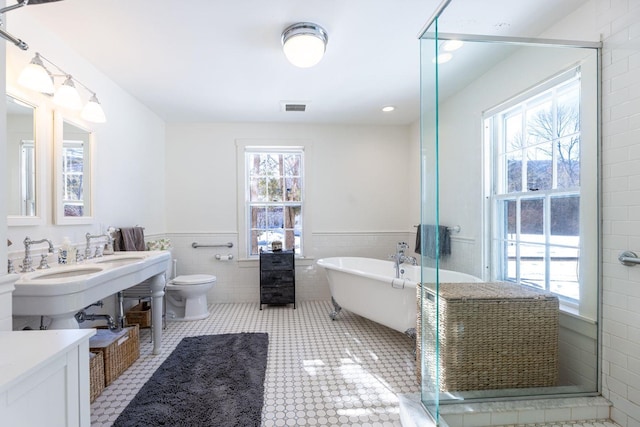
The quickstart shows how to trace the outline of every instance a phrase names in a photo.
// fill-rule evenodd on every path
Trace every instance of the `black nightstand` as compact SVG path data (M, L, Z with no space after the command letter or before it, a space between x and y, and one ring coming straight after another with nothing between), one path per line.
M260 251L260 311L263 304L292 304L295 310L295 270L294 251L280 251L274 252Z

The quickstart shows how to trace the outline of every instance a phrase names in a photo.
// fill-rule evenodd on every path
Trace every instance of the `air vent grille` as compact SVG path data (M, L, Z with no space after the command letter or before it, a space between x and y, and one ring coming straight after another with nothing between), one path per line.
M306 110L306 104L291 104L287 103L286 105L285 103L285 111L290 112L305 112Z

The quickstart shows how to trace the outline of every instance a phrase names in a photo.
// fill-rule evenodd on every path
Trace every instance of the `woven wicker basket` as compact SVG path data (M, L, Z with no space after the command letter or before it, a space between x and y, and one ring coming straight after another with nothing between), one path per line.
M123 329L123 334L115 334L105 329L98 329L96 335L90 339L90 351L102 353L104 361L104 376L105 386L109 385L123 372L137 360L140 354L139 341L139 328L137 324Z
M105 387L104 368L104 362L102 352L91 352L90 355L89 365L90 369L90 403L94 402L95 400L101 393Z
M134 306L126 312L126 318L127 326L131 326L137 324L141 328L151 328L151 308L150 303L145 301L138 304Z
M459 391L556 386L558 377L558 297L511 283L499 282L495 283L442 283L439 289L439 323L438 327L440 358L436 358L435 346L436 314L435 293L430 289L426 289L422 310L418 306L417 345L417 373L419 383L424 373L428 384L435 384L436 372L438 367L440 391ZM421 372L422 337L425 333L425 361L426 373ZM419 305L421 285L417 288ZM421 320L425 322L421 331Z

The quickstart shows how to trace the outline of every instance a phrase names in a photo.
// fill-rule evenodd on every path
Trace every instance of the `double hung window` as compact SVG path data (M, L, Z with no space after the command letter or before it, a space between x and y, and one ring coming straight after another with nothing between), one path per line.
M302 148L288 147L247 147L244 152L245 160L245 181L246 185L245 198L246 202L245 209L247 237L247 252L249 257L259 254L261 249L267 250L272 248L274 242L281 242L283 250L295 250L296 255L302 255L304 182L304 152Z
M502 107L485 114L485 139L491 146L491 180L489 196L491 205L492 260L495 267L494 279L511 281L541 289L556 294L568 302L580 301L580 283L581 220L580 216L581 196L581 167L580 70L575 69L555 78L535 89L513 99Z

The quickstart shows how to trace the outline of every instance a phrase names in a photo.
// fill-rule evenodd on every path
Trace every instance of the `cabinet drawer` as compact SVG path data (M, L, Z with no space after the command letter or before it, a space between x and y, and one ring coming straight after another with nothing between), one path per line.
M262 254L260 257L260 268L262 271L281 270L294 270L294 259L293 254Z
M262 288L261 291L261 303L268 304L282 304L293 303L295 298L293 288L288 289Z
M280 286L284 285L289 286L293 286L294 281L294 277L293 272L289 271L264 271L260 273L261 286Z

